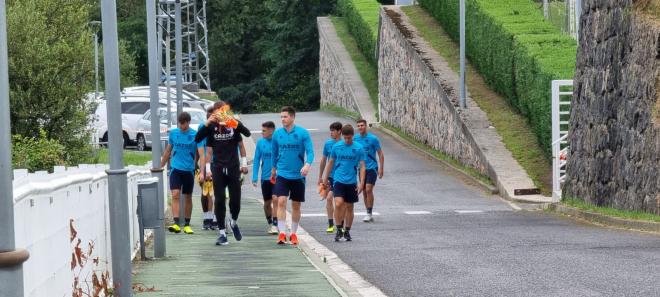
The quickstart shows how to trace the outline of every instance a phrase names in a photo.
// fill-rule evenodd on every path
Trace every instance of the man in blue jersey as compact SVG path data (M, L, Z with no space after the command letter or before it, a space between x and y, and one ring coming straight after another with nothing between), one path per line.
M340 141L341 137L342 124L339 122L335 122L330 125L330 138L324 143L323 154L320 162L319 179L318 183L328 186L329 190L322 199L326 199L326 211L328 219L328 227L325 231L330 234L335 233L334 216L334 207L333 193L332 189L334 169L330 171L329 179L329 184L324 184L322 180L326 168L327 161L330 156L333 146Z
M333 191L335 195L335 218L338 224L335 239L336 242L343 238L347 241L353 240L350 233L354 216L354 203L358 203L359 195L363 189L363 182L365 179L365 155L364 148L358 143L353 140L354 136L354 130L352 126L347 124L343 126L342 131L343 140L333 146L329 161L324 176L324 182L328 184L332 171L334 171L334 176ZM343 221L345 225L341 225Z
M272 138L275 128L275 124L271 121L267 121L262 124L262 138L257 142L253 162L253 170L252 183L254 187L257 187L260 167L261 169L261 189L264 202L264 212L269 226L267 232L274 235L278 234L277 224L277 204L274 198L273 191L273 185L270 180L271 179L272 161Z
M380 179L383 177L384 167L384 155L378 138L367 130L367 125L366 120L361 119L357 121L357 126L359 134L354 137L354 141L362 145L366 154L366 176L362 183L365 183L364 190L364 201L367 212L367 215L363 218L363 222L373 222L373 217L372 213L374 204L374 195L373 191L377 178ZM376 155L378 155L378 162L376 159Z
M301 203L305 201L305 178L308 174L314 159L313 145L309 133L306 129L294 124L295 118L295 109L289 106L281 108L280 116L283 126L274 133L273 138L273 166L271 174L276 177L276 181L273 193L278 198L278 225L280 233L278 237L277 244L286 244L286 216L287 196L292 202L292 218L291 233L289 239L290 243L294 245L298 245L298 239L296 234L299 224L301 216Z
M203 213L203 230L215 230L218 225L217 220L213 212L213 206L214 202L213 195L213 183L210 175L204 176L200 173L204 170L206 172L210 172L210 164L206 164L205 160L206 152L206 137L202 141L197 144L197 150L199 158L199 162L198 179L202 194L201 195L201 202ZM207 107L207 119L210 118L214 110L213 106ZM205 123L199 123L198 131L205 127Z
M167 228L171 232L177 233L181 232L179 213L179 203L180 195L183 194L185 199L185 224L183 230L185 234L192 234L194 233L190 226L190 221L192 210L192 195L194 184L195 156L196 149L195 136L197 131L189 127L191 116L187 112L183 112L177 117L178 128L173 129L169 132L168 143L167 147L161 159L161 167L165 167L169 161L171 169L169 176L169 181L172 194L172 203L171 207L174 219L174 223Z

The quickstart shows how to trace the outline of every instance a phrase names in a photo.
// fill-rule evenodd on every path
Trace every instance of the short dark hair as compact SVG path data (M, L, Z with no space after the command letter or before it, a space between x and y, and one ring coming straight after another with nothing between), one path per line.
M188 122L188 124L191 120L191 117L189 113L187 112L182 112L178 115L177 119L178 123L184 123Z
M287 112L290 116L294 116L295 118L295 114L296 112L294 108L290 106L284 106L283 108L282 106L281 112Z
M352 125L348 124L347 124L343 126L341 130L342 134L345 135L349 136L350 135L354 135L354 129Z
M360 123L365 123L363 124L367 125L367 121L366 120L361 118L362 119L358 119L357 121L358 125Z
M340 122L333 122L329 127L330 130L340 131L341 132L343 126L342 125Z
M206 117L207 119L210 118L214 111L215 110L213 105L211 105L206 108L206 114L207 112Z
M270 121L269 121L262 123L262 127L271 129L275 129L275 125L274 122Z

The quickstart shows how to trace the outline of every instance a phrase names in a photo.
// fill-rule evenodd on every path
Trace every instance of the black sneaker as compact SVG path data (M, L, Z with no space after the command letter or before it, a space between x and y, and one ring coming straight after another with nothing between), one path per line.
M218 229L218 225L217 221L212 221L212 219L210 225L209 229L212 230L216 230Z
M340 239L344 236L344 232L343 232L342 228L336 228L337 230L336 234L335 239L336 242L340 241Z
M242 235L238 226L237 223L233 223L235 224L230 224L231 229L233 233L234 238L238 241L241 241L242 239Z
M211 220L207 219L204 219L203 222L203 230L209 230L211 227Z
M226 235L220 235L217 240L216 243L216 245L228 245L228 241Z
M352 236L351 238L350 232L351 231L347 230L345 231L343 236L346 241L352 241Z

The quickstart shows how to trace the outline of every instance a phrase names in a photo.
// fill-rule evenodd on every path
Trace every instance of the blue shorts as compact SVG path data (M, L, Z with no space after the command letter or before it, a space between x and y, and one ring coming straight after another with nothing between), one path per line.
M358 195L356 191L356 184L344 184L339 182L333 183L333 192L335 198L343 198L344 202L353 204L359 201Z
M289 196L290 200L298 202L305 202L305 178L290 180L277 175L275 186L274 184L273 194L278 197L285 196Z
M184 171L176 169L172 169L169 179L170 186L170 190L181 190L183 194L192 194L194 185L194 173L191 171Z
M378 174L377 169L368 169L370 170L366 170L365 179L365 184L368 184L375 185L378 177Z

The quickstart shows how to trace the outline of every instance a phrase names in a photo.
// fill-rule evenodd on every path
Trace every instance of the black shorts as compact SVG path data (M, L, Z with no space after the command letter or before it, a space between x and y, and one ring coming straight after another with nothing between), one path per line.
M375 185L378 177L378 174L377 169L368 169L370 170L366 170L365 179L365 184L368 184Z
M278 176L276 178L276 183L273 190L273 194L278 197L285 196L289 196L290 200L298 202L305 202L305 178L291 180Z
M333 186L333 191L335 198L341 198L347 203L357 203L359 200L356 190L356 184L344 184L339 182L335 182Z
M183 194L192 194L194 185L194 173L191 171L184 171L176 169L173 169L170 174L169 180L170 186L170 190L181 190Z
M264 201L268 201L272 200L273 191L274 185L269 181L271 180L262 180L261 183L261 189Z

